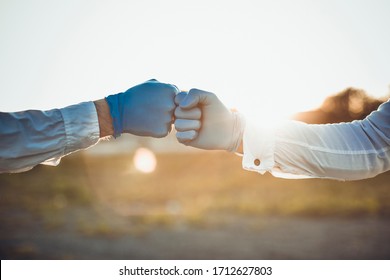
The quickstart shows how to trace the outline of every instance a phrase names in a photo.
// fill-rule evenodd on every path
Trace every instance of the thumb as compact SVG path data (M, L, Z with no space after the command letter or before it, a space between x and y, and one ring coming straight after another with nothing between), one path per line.
M183 109L191 109L198 106L206 105L210 103L212 98L215 96L213 93L197 89L191 89L187 95L180 103L180 107Z
M187 92L183 91L179 92L175 97L175 103L177 106L184 100L187 95Z

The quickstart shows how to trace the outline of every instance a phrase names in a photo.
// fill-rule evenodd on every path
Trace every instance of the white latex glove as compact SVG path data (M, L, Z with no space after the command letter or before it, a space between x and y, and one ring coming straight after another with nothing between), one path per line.
M241 143L245 124L244 118L237 113L231 111L219 100L215 94L197 89L191 89L186 95L183 91L175 97L175 102L178 106L175 111L175 127L177 131L176 137L180 143L198 148L210 150L226 150L231 152L235 152Z

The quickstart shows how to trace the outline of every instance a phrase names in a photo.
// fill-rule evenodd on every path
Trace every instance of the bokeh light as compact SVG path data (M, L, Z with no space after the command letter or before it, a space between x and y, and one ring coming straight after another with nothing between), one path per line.
M133 160L135 168L139 171L145 173L151 173L156 170L157 162L155 155L151 150L144 148L140 148L136 150Z

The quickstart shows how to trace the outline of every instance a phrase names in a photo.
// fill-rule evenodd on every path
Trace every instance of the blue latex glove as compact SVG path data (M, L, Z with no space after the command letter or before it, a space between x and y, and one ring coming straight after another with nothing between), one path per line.
M170 132L173 119L173 114L176 107L174 101L175 95L179 92L176 86L169 84L161 83L153 79L129 89L125 92L108 96L106 99L110 109L110 113L113 120L114 133L114 137L118 137L123 133L129 133L140 136L148 136L160 138L165 136Z
M235 152L241 143L245 124L244 118L237 113L231 111L219 100L215 94L197 89L191 89L188 94L181 93L176 96L175 101L178 106L175 111L175 127L177 131L176 137L180 143L198 148L212 150L225 150Z

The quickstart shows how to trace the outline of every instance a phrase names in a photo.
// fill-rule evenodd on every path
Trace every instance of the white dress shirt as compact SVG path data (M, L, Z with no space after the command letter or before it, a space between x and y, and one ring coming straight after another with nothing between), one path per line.
M373 112L363 120L337 124L311 125L295 121L287 121L273 127L247 122L243 139L244 150L243 161L243 168L261 173L270 172L276 177L291 178L328 178L342 180L355 180L373 177L383 172L390 170L390 100L381 105L378 110Z
M99 139L99 127L96 109L93 102L86 102L64 108L45 111L31 110L13 113L4 113L0 112L0 173L9 172L20 172L28 170L38 164L57 165L62 157L75 151L89 147L97 143Z

